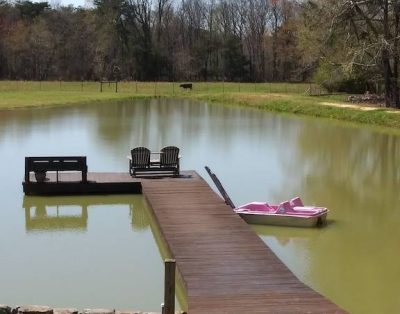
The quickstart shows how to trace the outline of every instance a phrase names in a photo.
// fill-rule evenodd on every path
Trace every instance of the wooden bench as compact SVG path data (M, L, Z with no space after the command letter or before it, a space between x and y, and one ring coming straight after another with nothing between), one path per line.
M131 155L126 157L129 159L129 171L132 176L136 176L140 174L144 176L149 175L171 175L178 176L180 172L180 161L179 148L172 146L168 146L163 148L160 152L150 152L150 150L144 147L138 147L131 150ZM150 156L153 155L158 155L158 159L151 159Z
M58 171L82 171L82 182L87 183L87 175L88 169L86 160L86 156L64 156L62 157L25 157L25 182L28 183L30 182L30 172L32 171L36 173L44 173L48 171L56 171L57 183L58 181Z

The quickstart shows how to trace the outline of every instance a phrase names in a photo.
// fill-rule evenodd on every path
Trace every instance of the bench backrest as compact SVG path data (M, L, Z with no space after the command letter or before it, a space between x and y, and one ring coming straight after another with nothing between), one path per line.
M51 171L82 171L83 173L87 173L87 165L86 156L63 156L59 157L25 157L25 181L28 182L29 180L29 172L32 171L38 172Z
M131 159L132 167L143 168L150 167L150 154L151 154L150 150L144 147L138 147L131 150Z
M160 162L161 167L177 167L179 162L179 148L174 146L168 146L161 149Z

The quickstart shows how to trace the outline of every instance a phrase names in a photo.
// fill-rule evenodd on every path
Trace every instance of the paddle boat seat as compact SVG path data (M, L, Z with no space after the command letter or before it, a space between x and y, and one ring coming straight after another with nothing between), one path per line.
M293 206L290 201L287 201L280 203L276 212L278 214L300 215L313 216L318 215L323 212L328 210L327 209L323 207L305 206ZM294 203L303 204L300 198L296 198L299 199L294 202Z
M276 211L277 214L283 214L291 212L290 213L294 212L292 207L288 201L287 201L280 203Z
M304 205L300 197L296 197L290 200L290 205L293 207L304 207Z
M268 203L264 202L253 202L240 206L242 207L235 209L239 211L250 212L256 212L275 213L277 209L271 206Z

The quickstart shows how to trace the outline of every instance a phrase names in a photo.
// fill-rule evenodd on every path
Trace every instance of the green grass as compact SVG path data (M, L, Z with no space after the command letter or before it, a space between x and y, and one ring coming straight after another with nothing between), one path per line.
M100 94L101 93L89 92L78 93L66 92L44 91L40 92L32 91L30 92L0 92L0 108L4 108L31 107L45 106L62 105L85 103L100 101L106 101L116 99L128 98L129 98L129 95Z
M118 85L118 93L115 93L115 84L103 84L102 92L100 92L100 83L96 82L74 82L52 81L39 82L25 81L0 81L0 108L9 108L39 106L62 105L95 101L103 101L119 99L151 97L157 96L174 97L191 97L198 95L226 94L235 92L264 94L265 93L279 93L296 94L303 93L309 88L309 84L294 84L266 83L254 84L232 83L195 83L193 91L186 91L179 88L179 83L159 82L120 82Z
M358 109L339 107L333 105L343 103L343 95L339 98L335 97L313 97L302 95L283 95L275 96L273 93L264 99L260 96L254 95L251 96L237 95L232 95L218 96L214 95L210 96L198 96L197 98L201 100L220 103L227 105L236 105L256 108L269 111L295 114L309 116L339 120L356 123L367 124L377 126L381 126L400 129L400 111L394 113L383 108L371 111L367 111ZM322 103L331 103L332 106L326 105L322 105Z
M270 93L290 93L301 94L310 89L310 84L298 83L255 83L228 83L216 82L210 83L203 82L199 83L193 83L194 87L193 91L197 93L249 92ZM0 81L0 92L17 92L50 91L93 92L100 92L100 83L96 82L75 82L53 81L36 82L30 81ZM164 82L139 82L134 81L130 82L118 82L118 88L119 92L126 92L142 94L179 94L183 92L179 87L180 83ZM104 83L103 86L103 92L115 92L115 84ZM316 85L312 85L314 90Z
M336 105L345 102L346 95L323 96L317 97L307 95L310 88L314 91L319 91L318 86L300 83L296 84L280 83L205 83L194 83L192 91L183 90L179 88L179 83L165 82L119 82L118 87L118 93L115 93L115 84L103 84L103 92L100 92L100 84L96 82L67 82L51 81L41 82L19 81L0 81L0 109L7 109L23 107L30 107L68 105L97 102L103 102L139 98L162 97L188 98L228 105L234 105L258 108L264 110L327 118L359 123L396 128L400 129L400 113L394 113L384 109L369 111L362 110L355 108L343 108Z

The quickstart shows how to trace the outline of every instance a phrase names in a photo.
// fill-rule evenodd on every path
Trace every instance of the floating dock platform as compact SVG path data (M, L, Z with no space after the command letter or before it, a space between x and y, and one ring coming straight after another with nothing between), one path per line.
M30 175L30 182L23 182L23 190L26 195L79 195L102 194L141 194L141 180L133 178L127 173L97 173L89 172L87 176L87 182L82 182L82 178L80 172L60 172L58 175L58 182L55 172L48 172L47 177L45 182L36 182L33 172Z

